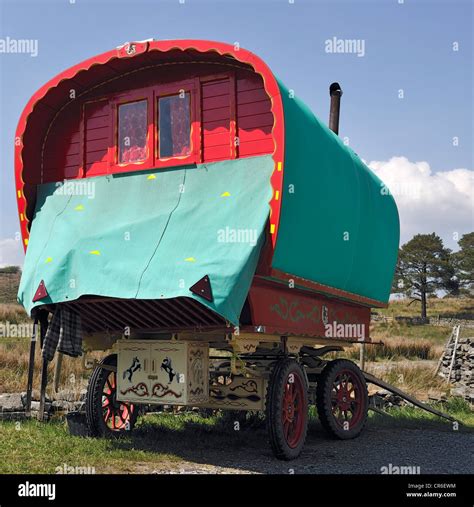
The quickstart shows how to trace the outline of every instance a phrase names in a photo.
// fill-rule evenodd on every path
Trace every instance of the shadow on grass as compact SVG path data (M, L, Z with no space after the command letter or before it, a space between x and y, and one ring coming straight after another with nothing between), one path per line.
M273 455L268 442L265 421L258 417L243 421L239 421L237 416L228 415L219 417L204 418L192 413L182 414L150 414L140 419L134 432L126 438L113 441L112 447L122 450L141 450L150 453L170 454L194 463L238 469L249 472L265 472L265 468L271 463L275 469L281 469L281 473L287 473L288 463L277 460ZM370 413L366 433L389 429L429 429L448 433L452 433L453 427L451 422L424 413L418 409L409 407L391 409L392 416ZM314 410L311 408L307 440L305 447L314 452L326 441L326 447L331 438L323 429ZM473 432L473 428L459 425L458 432Z

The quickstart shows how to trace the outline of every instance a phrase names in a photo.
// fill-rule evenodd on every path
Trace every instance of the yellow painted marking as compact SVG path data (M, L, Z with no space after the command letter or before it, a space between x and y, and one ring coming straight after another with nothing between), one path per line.
M88 253L95 255L101 255L100 252L101 251L95 250L91 251Z
M275 192L275 200L278 200L279 198L280 193L277 189Z
M147 178L148 180L152 180L156 179L156 176L154 174L150 174L150 176L149 174Z
M52 262L52 258L51 257L47 257L47 258L45 262L46 263L48 263Z
M197 260L193 257L189 257L184 260L187 262L194 262Z
M271 224L270 229L271 234L274 234L275 230L275 224Z
M24 215L22 212L20 215L20 220L23 221L24 221Z
M28 245L28 240L29 242L28 238L25 238L24 240L24 244L27 245Z
M84 206L81 204L77 206L74 209L74 210L79 211L80 211L84 210Z
M222 197L227 197L231 196L230 192L229 192L225 191L227 192L222 193L221 196Z
M282 162L278 162L277 167L277 171L279 171L279 173L282 169Z
M18 198L21 198L21 191L19 190L18 189L17 194Z

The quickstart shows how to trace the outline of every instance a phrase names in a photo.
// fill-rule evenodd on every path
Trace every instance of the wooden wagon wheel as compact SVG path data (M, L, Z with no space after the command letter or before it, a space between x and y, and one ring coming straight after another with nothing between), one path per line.
M276 364L269 381L266 404L266 414L267 428L272 449L278 459L290 460L296 458L301 452L306 438L308 422L308 387L305 375L302 368L295 359L284 359Z
M136 422L138 414L138 407L130 403L118 401L116 397L117 382L116 377L116 372L98 366L94 371L90 379L87 391L86 402L86 415L90 436L118 436L128 431L132 430ZM102 360L101 364L113 367L117 367L117 354L112 354Z
M361 371L356 364L351 361L343 359L338 359L328 363L318 380L316 395L316 404L320 420L323 427L331 436L341 439L349 439L357 437L361 432L366 422L368 410L368 395L366 382Z

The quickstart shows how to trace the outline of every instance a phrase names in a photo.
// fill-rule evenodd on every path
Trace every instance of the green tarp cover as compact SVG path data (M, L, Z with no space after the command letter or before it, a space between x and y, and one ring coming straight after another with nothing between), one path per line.
M320 121L304 103L296 97L292 97L284 85L280 83L285 119L285 153L282 204L277 242L272 264L278 270L381 302L388 302L398 252L399 236L399 221L397 208L394 199L382 182L339 137Z
M233 323L237 323L255 271L264 237L263 231L269 214L269 203L272 193L270 178L274 165L271 155L176 168L119 174L69 181L60 187L55 182L38 186L37 202L18 297L29 313L35 305L73 301L84 294L122 298L148 299L171 298L182 296L192 297ZM209 302L188 290L205 275L209 275L214 301ZM42 279L49 295L33 304L32 299Z

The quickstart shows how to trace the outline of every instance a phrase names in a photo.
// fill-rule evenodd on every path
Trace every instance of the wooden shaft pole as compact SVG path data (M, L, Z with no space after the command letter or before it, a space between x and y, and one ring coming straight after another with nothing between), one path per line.
M62 366L63 355L61 352L57 351L57 357L55 365L54 380L54 390L57 394L59 387L61 370Z
M33 387L34 365L35 353L37 337L38 319L36 318L33 325L33 331L30 343L30 350L28 371L28 375L26 397L26 415L28 418L31 414L31 410L32 392Z
M43 358L41 374L40 398L39 410L38 415L38 420L43 422L44 418L44 414L45 402L47 382L47 377L48 361Z
M360 369L363 371L365 368L366 352L365 343L361 343L360 346Z

